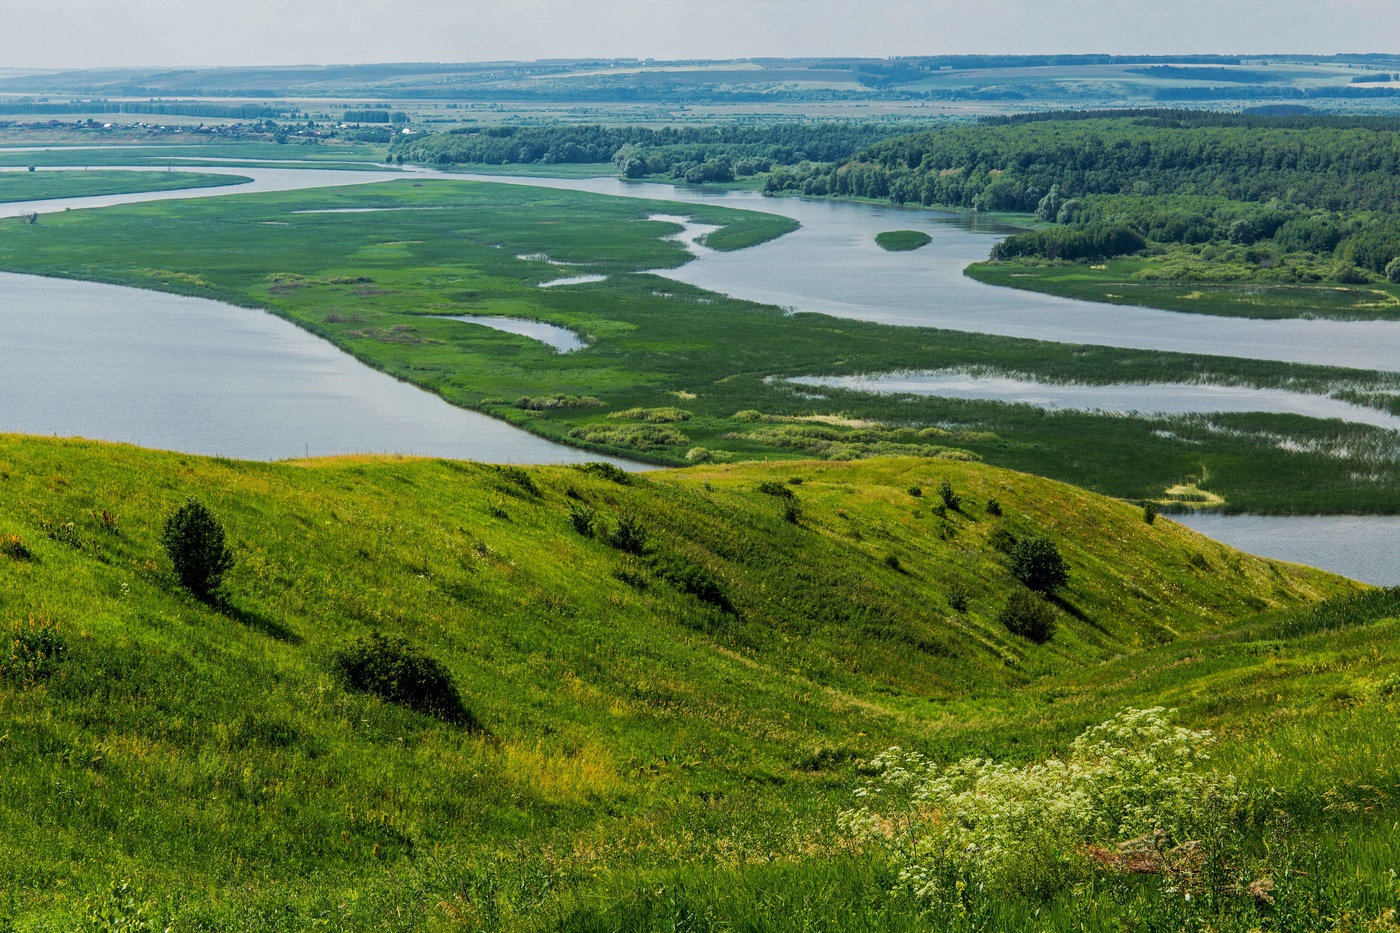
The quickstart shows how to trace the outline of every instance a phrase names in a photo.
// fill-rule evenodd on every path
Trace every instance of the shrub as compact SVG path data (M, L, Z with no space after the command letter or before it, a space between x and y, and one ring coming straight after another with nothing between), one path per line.
M1144 503L1143 510L1143 520L1146 524L1150 525L1154 524L1158 514L1158 510L1153 502L1149 501Z
M945 479L939 483L938 492L940 497L947 508L956 511L960 508L961 498L954 490L950 482Z
M668 425L643 423L630 423L615 425L591 425L575 428L569 432L569 436L586 442L647 452L669 447L682 447L690 444L690 438Z
M0 535L0 554L17 561L28 561L33 559L33 553L20 536L13 534Z
M988 537L988 543L996 550L1009 555L1018 543L1016 536L1006 528L998 527L993 530Z
M49 678L68 654L67 642L52 623L31 618L27 624L14 626L4 636L0 636L0 679L23 684L33 683Z
M607 417L614 420L630 420L661 424L689 421L693 414L686 410L673 407L659 407L657 408L636 408L610 413Z
M993 516L1001 516L1003 513L998 498L992 497L987 500L986 510L987 514Z
M540 496L540 491L532 476L525 470L516 466L505 465L494 467L498 474L504 479L527 494L534 496Z
M918 486L910 486L907 491L909 495L915 498L921 498L923 494L922 488Z
M903 571L902 563L897 555L892 553L886 555L884 559L885 565L894 571L902 573Z
M934 906L970 907L969 900L993 902L1027 892L1047 896L1090 875L1096 866L1170 873L1174 849L1222 844L1218 828L1246 802L1233 777L1206 770L1213 735L1171 725L1169 710L1131 708L1081 734L1071 745L1068 756L1020 766L972 757L942 767L919 754L893 747L867 764L872 775L855 793L860 806L841 814L840 826L860 841L883 849L899 868L899 889Z
M705 567L681 557L670 555L656 558L652 567L657 575L678 589L726 612L733 613L734 608L717 577Z
M686 462L694 464L706 463L713 459L713 453L710 449L700 446L696 446L691 448L686 454Z
M1385 267L1384 274L1387 280L1391 283L1400 284L1400 256L1389 262Z
M594 533L594 513L590 508L572 501L569 505L569 521L576 532L584 537L592 537Z
M438 661L404 639L373 632L369 637L356 640L339 650L334 657L335 670L349 689L374 695L385 701L410 708L446 721L475 729L480 726L464 705L449 671Z
M744 423L749 423L758 422L763 419L763 415L760 411L754 410L743 410L735 413L732 417L732 420Z
M791 500L795 498L793 491L785 484L777 481L761 481L756 490L764 494L787 500Z
M576 465L575 469L621 485L631 485L633 477L628 472L613 464L601 461L592 461Z
M1064 585L1068 580L1068 568L1055 543L1048 536L1035 536L1018 541L1010 551L1012 574L1030 589L1047 594Z
M1027 590L1015 589L1009 595L1006 603L998 615L998 621L1012 634L1026 639L1036 644L1044 644L1053 636L1055 625L1054 611L1044 599Z
M966 613L968 605L968 598L966 593L960 589L952 589L945 595L950 608L959 613Z
M233 556L226 546L224 530L213 514L194 497L189 497L186 502L166 519L161 540L182 585L200 599L209 599L218 588L224 574L233 566Z
M783 504L783 516L785 521L794 525L800 524L802 516L802 511L800 506L796 500L786 500Z
M645 551L649 536L647 530L636 517L630 514L624 513L619 517L615 526L608 539L609 543L614 547L626 553L640 555Z

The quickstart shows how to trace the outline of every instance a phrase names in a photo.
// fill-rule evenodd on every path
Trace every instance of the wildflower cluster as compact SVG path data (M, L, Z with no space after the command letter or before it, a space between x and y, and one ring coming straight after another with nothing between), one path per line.
M1243 802L1234 778L1206 770L1213 735L1171 725L1167 709L1128 710L1086 731L1073 742L1066 757L1020 766L972 757L943 767L918 754L894 747L868 763L871 777L855 792L861 806L842 814L842 827L857 838L882 846L900 866L898 889L930 902L967 898L971 892L1048 894L1086 876L1096 866L1138 870L1169 866L1194 849L1209 829Z

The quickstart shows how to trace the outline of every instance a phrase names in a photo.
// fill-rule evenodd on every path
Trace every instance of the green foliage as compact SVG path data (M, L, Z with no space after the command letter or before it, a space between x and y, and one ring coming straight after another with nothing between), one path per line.
M1387 280L1394 284L1400 284L1400 257L1397 257L1386 264L1384 270L1384 274Z
M876 244L886 251L895 252L903 252L916 250L932 242L931 236L921 231L906 230L882 232L876 235L875 240Z
M91 897L85 898L82 922L77 933L167 933L171 928L158 922L137 899L138 894L129 881L121 880L112 884L105 897Z
M1142 512L1143 520L1147 525L1153 525L1158 515L1158 510L1155 504L1151 500L1144 503Z
M593 510L579 503L569 502L569 521L574 530L583 537L592 537L594 533L594 514Z
M915 485L910 487L907 491L909 495L915 498L921 498L923 494L923 489L919 486Z
M11 626L8 632L0 633L0 681L26 685L49 679L68 655L67 641L52 622L30 618L29 622Z
M1018 537L1007 528L998 526L988 536L988 543L992 548L1005 554L1010 555L1018 543Z
M961 496L955 492L951 482L945 478L939 482L938 493L944 505L949 509L955 511L959 510L961 503Z
M514 407L524 410L537 411L548 411L582 409L601 406L605 403L595 397L557 394L556 395L535 397L527 396L522 396L514 402Z
M650 538L650 533L639 517L629 512L619 515L613 528L608 536L608 542L615 548L628 554L641 555L646 551Z
M568 433L570 437L592 444L598 444L642 452L656 451L671 447L685 447L690 445L690 437L671 427L658 424L626 424L617 426L595 425L575 428Z
M334 668L348 689L371 694L387 702L401 705L448 722L476 729L481 728L472 714L464 705L451 673L443 664L403 638L374 632L366 638L357 639L337 651L333 660Z
M1138 252L1147 247L1146 237L1123 225L1084 227L1058 227L1010 236L993 246L990 259L1000 261L1022 258L1038 258L1052 260L1097 260Z
M996 497L991 497L987 500L986 507L986 513L991 516L998 517L1002 515L1002 508L999 501Z
M651 567L657 575L680 590L727 613L733 613L735 609L718 577L704 566L682 556L667 553L657 555L651 562Z
M614 464L603 461L591 461L577 465L573 468L585 473L619 485L627 486L633 484L633 478L631 474Z
M974 757L941 767L919 753L894 747L873 759L867 768L874 774L855 792L860 806L841 815L843 827L856 839L881 848L900 868L897 889L936 907L963 900L989 901L1027 895L1045 897L1091 878L1101 866L1093 857L1096 850L1129 864L1129 854L1141 852L1140 863L1165 872L1173 859L1189 858L1182 846L1197 848L1246 803L1236 778L1206 770L1214 735L1173 725L1167 709L1126 709L1112 719L1086 730L1070 744L1069 755L1023 766Z
M795 500L795 494L789 487L789 485L781 481L773 480L765 480L756 487L758 492L781 499L788 500Z
M1036 644L1044 644L1053 637L1056 627L1055 613L1047 601L1029 590L1017 588L1010 591L1004 604L998 615L998 621L1012 634Z
M1024 538L1016 542L1009 552L1011 573L1031 590L1049 594L1068 583L1068 567L1054 541L1047 536L1039 535Z
M656 424L664 424L688 421L692 418L692 413L682 409L671 407L661 407L659 408L634 408L611 413L606 417L610 419L639 421Z
M165 520L162 535L162 544L174 567L175 574L183 586L200 599L209 600L220 586L224 575L234 565L233 555L226 545L223 527L211 512L196 498L192 496Z

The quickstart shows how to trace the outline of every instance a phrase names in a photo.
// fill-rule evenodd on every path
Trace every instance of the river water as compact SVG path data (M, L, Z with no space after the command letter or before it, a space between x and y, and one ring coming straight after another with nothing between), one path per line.
M264 459L358 451L387 451L492 461L565 462L596 458L464 410L367 368L320 340L270 315L211 302L87 283L0 274L0 430L99 437L195 452ZM771 244L726 254L708 250L684 236L696 260L661 275L731 295L787 308L895 324L929 326L1074 343L1223 355L1394 371L1400 370L1400 324L1389 322L1251 321L1086 303L983 285L960 274L1009 229L968 216L839 202L770 199L744 192L716 193L606 178L564 179L453 175L457 178L759 210L794 217L803 227ZM1204 533L1253 552L1326 567L1369 582L1400 585L1400 567L1377 556L1400 528L1400 518L1274 518L1202 515L1181 520ZM371 183L405 177L402 171L210 167L206 171L243 175L253 181L229 188L157 192L0 205L0 216L148 201ZM1164 403L1210 406L1210 393L1182 402L1197 387L1135 386L1135 408L1165 412ZM874 234L891 229L923 229L934 241L918 251L891 254L874 245ZM1313 399L1310 414L1328 417L1327 400ZM1284 397L1269 404L1295 405Z

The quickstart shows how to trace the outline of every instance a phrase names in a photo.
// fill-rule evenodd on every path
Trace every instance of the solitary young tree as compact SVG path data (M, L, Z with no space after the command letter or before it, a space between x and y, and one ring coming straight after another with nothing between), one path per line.
M182 585L202 600L208 600L219 586L223 576L233 565L232 555L225 543L225 536L222 526L210 511L192 495L186 502L166 519L163 530L162 542Z
M1030 589L1047 594L1064 585L1068 580L1067 565L1053 541L1046 535L1026 538L1016 543L1010 553L1012 574Z

